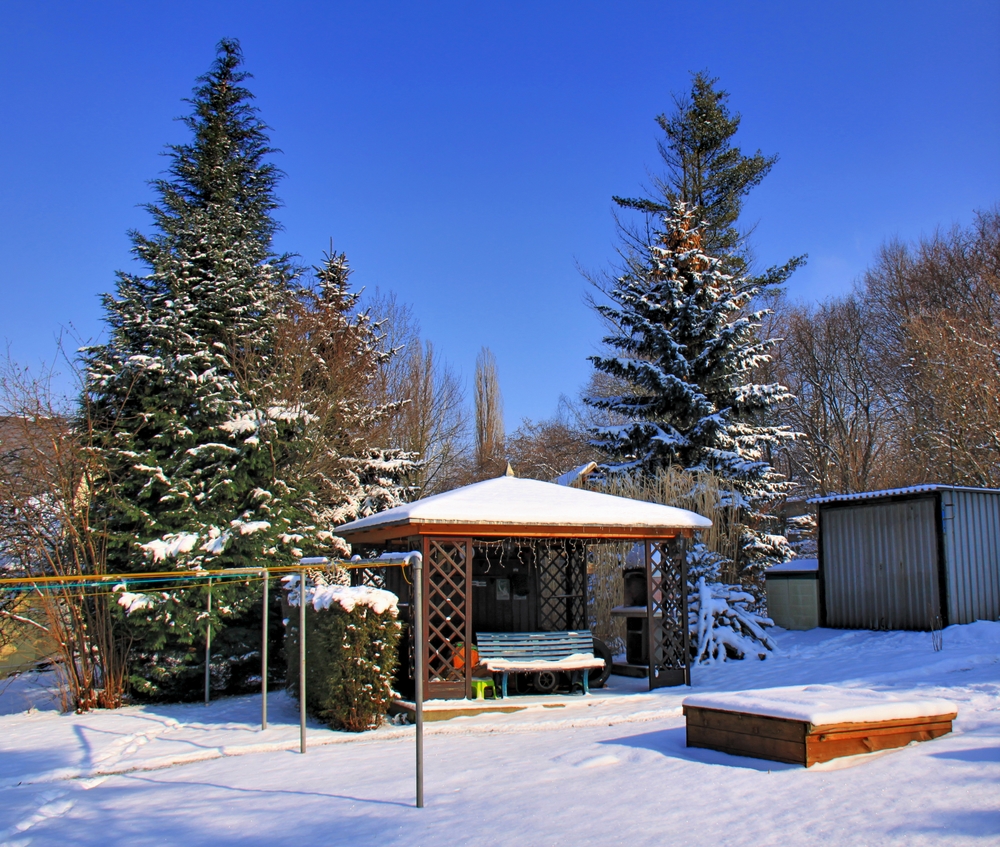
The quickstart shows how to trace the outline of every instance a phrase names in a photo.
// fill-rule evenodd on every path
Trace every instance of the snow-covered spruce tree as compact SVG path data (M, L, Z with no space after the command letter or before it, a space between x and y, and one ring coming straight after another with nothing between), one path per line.
M744 197L765 178L778 159L777 155L766 156L759 150L747 157L733 142L741 121L741 115L731 113L728 107L729 93L716 87L719 80L702 71L693 74L690 92L674 98L674 113L657 115L656 122L664 134L657 144L660 157L668 168L664 176L654 176L651 195L639 198L613 197L619 207L641 212L655 220L672 209L678 200L696 211L703 225L702 245L706 252L723 259L723 268L732 273L746 273L750 258L747 235L737 228ZM626 243L644 250L648 228L632 229L625 227L622 234Z
M595 306L615 331L602 340L614 355L590 357L596 369L614 377L626 390L613 397L587 397L588 404L623 417L625 424L597 428L595 441L615 459L607 465L612 472L635 470L651 472L677 464L690 471L710 470L736 485L748 504L780 494L784 485L765 459L766 448L784 443L792 435L785 427L756 425L752 418L788 398L787 390L778 384L759 385L752 382L753 369L767 356L772 343L755 337L761 314L748 309L762 284L722 272L720 260L701 251L701 230L684 204L677 203L648 247L647 262L619 278L608 293L613 302Z
M85 350L87 406L110 472L95 493L95 508L109 529L108 570L113 573L185 568L230 568L291 561L296 548L308 542L296 504L298 495L288 473L306 417L302 409L269 402L263 391L250 392L243 375L252 370L259 387L273 357L276 325L284 310L292 270L288 259L273 253L275 187L281 173L267 159L272 150L249 91L237 41L221 41L215 63L193 91L191 114L182 119L192 135L190 142L169 146L167 175L152 182L158 199L147 207L154 220L154 235L131 234L134 254L148 269L142 275L119 272L116 294L104 297L108 342ZM206 587L167 586L138 594L126 590L122 599L132 640L132 689L142 697L179 699L197 696L203 673L205 628L213 626L213 685L236 691L258 670L258 591L231 579L214 584L212 615L206 619Z
M612 302L595 306L614 331L603 339L611 355L590 357L596 369L612 378L623 390L616 395L586 398L589 404L614 415L622 423L595 429L595 444L613 458L606 466L607 472L651 474L674 465L693 472L711 471L729 484L737 502L719 504L736 509L744 523L737 567L744 582L752 582L768 564L791 557L785 538L770 533L764 508L782 494L786 483L768 463L768 452L793 437L788 428L767 423L768 412L789 395L779 384L756 384L753 371L766 359L771 343L756 337L762 313L753 310L752 301L764 288L782 281L791 268L775 269L764 278L752 280L724 272L722 260L702 251L702 229L691 210L678 201L663 219L643 257L635 257L628 270L607 291Z

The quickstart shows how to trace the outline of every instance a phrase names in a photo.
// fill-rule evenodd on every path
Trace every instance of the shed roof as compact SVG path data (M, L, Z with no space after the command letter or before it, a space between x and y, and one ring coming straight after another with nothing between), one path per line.
M504 476L466 486L399 506L338 527L336 533L351 542L377 542L416 535L453 535L483 537L503 537L654 538L673 537L711 526L711 520L687 510L534 480Z
M774 574L793 574L818 572L818 558L797 558L789 561L777 564L765 570L764 574L767 576Z
M830 503L855 501L860 500L872 500L911 496L948 490L982 493L1000 494L1000 490L962 486L935 484L923 484L903 488L854 493L850 494L838 494L808 499L807 503L820 505Z

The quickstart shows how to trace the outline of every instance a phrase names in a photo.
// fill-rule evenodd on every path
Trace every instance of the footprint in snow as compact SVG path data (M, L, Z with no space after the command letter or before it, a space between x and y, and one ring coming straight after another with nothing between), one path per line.
M585 759L575 764L574 767L581 768L589 768L602 767L617 764L621 761L614 755L608 754L598 756Z
M170 719L165 721L159 727L123 736L111 743L105 754L97 758L95 764L99 766L106 767L117 764L124 758L133 754L141 747L165 734L182 728L182 725L175 720Z
M30 843L30 839L10 842L8 836L25 832L40 823L51 818L61 816L70 810L74 805L74 801L70 799L64 799L67 792L63 790L56 790L42 793L39 798L43 803L36 812L24 818L9 828L6 832L0 833L0 843L5 847L13 847L13 845Z

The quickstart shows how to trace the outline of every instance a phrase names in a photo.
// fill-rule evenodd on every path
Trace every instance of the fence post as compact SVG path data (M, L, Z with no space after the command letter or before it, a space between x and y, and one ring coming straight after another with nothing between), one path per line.
M303 568L299 574L299 638L300 642L299 661L300 728L300 753L305 754L306 750L306 586L306 572Z
M206 706L210 701L210 669L211 647L211 623L212 601L212 578L208 577L208 583L207 606L206 631L205 666L204 687L204 700Z
M268 663L268 641L269 629L268 588L269 572L265 569L262 570L263 578L262 601L262 646L261 650L262 660L262 683L261 687L262 695L261 729L266 731L267 725Z
M422 580L423 566L422 555L418 554L411 557L413 565L414 605L414 654L415 684L415 724L416 746L416 808L424 808L423 790L423 742L424 656L423 623L423 589Z

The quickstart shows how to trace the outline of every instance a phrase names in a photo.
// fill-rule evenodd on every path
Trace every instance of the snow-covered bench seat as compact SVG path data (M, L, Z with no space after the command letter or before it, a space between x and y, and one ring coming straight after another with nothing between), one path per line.
M604 668L604 659L595 657L593 650L593 634L588 631L575 631L502 633L477 633L477 643L480 665L492 673L502 673L502 697L507 698L508 674L512 672L582 672L584 693L589 693L588 670Z
M950 733L958 707L948 700L917 698L910 699L865 689L846 689L833 686L814 685L766 689L732 693L691 695L682 702L686 721L687 746L713 749L733 754L810 766L837 758L905 746L912 741L925 741Z

